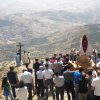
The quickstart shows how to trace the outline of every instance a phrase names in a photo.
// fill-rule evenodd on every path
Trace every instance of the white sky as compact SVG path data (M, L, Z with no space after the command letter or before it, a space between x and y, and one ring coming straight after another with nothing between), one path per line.
M100 8L99 5L100 7L100 0L0 0L0 9L1 9L8 12L19 12L23 10L24 11L32 11L30 10L40 11L55 10L65 10L71 12L69 11L74 12L72 11L77 12L81 12L89 10L94 10L92 9Z

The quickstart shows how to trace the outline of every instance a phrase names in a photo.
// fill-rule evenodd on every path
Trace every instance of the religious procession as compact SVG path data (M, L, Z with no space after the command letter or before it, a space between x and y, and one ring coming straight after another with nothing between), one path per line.
M0 100L100 100L100 53L96 53L98 52L94 49L92 53L89 56L87 53L88 48L89 44L86 35L83 35L81 43L82 45L82 51L80 51L72 50L71 53L63 54L64 53L54 54L53 53L52 57L47 57L43 59L39 58L35 58L34 62L31 62L30 55L29 57L29 52L24 51L22 55L21 52L21 48L19 51L16 55L15 59L16 61L16 66L10 66L9 69L2 78L2 82L1 87L2 93L4 97L5 98L1 99ZM18 69L20 69L20 73L19 74ZM21 47L21 43L19 46ZM22 61L22 65L21 63ZM17 68L17 72L16 70Z

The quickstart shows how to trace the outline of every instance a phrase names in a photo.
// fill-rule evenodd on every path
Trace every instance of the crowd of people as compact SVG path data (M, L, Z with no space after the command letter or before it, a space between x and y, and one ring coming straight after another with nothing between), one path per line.
M84 69L84 66L80 67L81 68L74 69L73 65L69 62L71 61L75 61L77 60L79 55L73 55L75 56L68 54L64 55L60 54L57 56L57 54L54 54L54 56L50 58L45 58L45 60L37 59L35 59L35 61L33 64L33 68L31 68L29 67L29 63L25 63L23 64L27 67L23 68L21 75L20 73L20 80L16 71L14 71L14 67L10 67L10 69L8 72L6 77L3 77L2 82L2 88L4 91L5 100L8 100L8 96L10 96L11 100L15 100L17 96L19 99L20 100L32 100L33 96L36 95L37 95L38 98L43 98L44 100L48 100L49 95L49 91L52 95L52 100L65 100L64 97L65 94L67 99L68 100L100 100L100 70L95 67L94 67L91 69ZM100 62L98 57L98 64ZM50 88L50 92L49 90ZM27 94L28 92L28 96ZM92 60L92 57L91 58Z

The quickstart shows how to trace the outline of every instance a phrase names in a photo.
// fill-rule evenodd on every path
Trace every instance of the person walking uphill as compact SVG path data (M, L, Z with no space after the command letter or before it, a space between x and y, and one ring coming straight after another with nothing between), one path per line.
M57 58L57 62L54 63L54 73L59 73L57 74L61 75L61 72L63 68L63 66L62 68L63 62L61 62L60 58Z
M37 77L36 72L39 71L39 68L41 64L38 59L35 59L35 63L33 64L33 68L35 71L35 87L37 90Z
M37 85L38 83L37 92L37 96L40 96L41 93L41 97L44 97L44 90L43 77L43 68L44 70L43 66L40 66L39 69L40 70L36 72L37 78Z
M87 100L88 87L87 86L88 80L86 78L86 74L84 73L82 73L82 76L80 80L79 81L79 85L78 96L78 100Z
M75 71L74 74L74 82L75 94L75 99L78 100L78 95L79 85L79 81L82 77L82 73L84 70L82 66L79 70L80 71Z
M33 71L31 68L30 68L28 63L26 63L25 66L28 72L30 72L32 75Z
M24 69L22 74L21 75L21 80L24 81L26 88L27 86L28 94L28 100L32 100L32 89L34 89L33 80L32 74L31 73L26 70L28 69Z
M10 85L6 76L4 76L2 80L2 84L3 94L5 96L5 100L8 100L8 96L9 96L11 100L14 100L14 98L12 94L10 89Z
M53 88L53 74L54 76L53 70L48 68L49 66L47 63L45 66L46 69L43 71L43 75L44 85L46 90L45 94L46 96L46 100L48 100L48 88L50 85L50 90L52 94L53 98L53 100L55 100L55 96Z
M30 64L30 59L28 55L28 53L27 55L25 50L22 55L22 61L24 65L29 64Z
M15 89L17 87L19 80L18 82L18 77L16 72L14 71L14 67L10 67L10 71L7 73L7 77L11 86L12 91L14 98L16 98L16 94Z
M74 89L73 78L74 73L75 72L71 71L71 67L69 63L66 68L68 69L65 71L64 71L63 75L65 79L65 90L67 91L68 99L69 100L71 100L70 92L72 95L72 100L76 99L75 98L75 93Z
M59 100L59 95L60 93L61 99L60 100L64 100L64 81L65 81L63 76L59 76L59 74L57 73L55 73L56 76L53 81L55 83L56 93L56 100Z

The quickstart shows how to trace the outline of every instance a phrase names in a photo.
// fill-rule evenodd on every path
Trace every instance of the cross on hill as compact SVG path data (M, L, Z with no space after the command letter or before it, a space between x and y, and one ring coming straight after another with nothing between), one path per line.
M21 54L22 46L25 46L21 44L21 43L20 41L18 45L15 45L19 47L19 51L18 49L20 56L20 62L21 60Z

